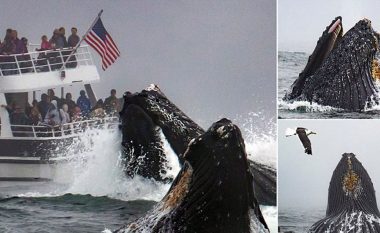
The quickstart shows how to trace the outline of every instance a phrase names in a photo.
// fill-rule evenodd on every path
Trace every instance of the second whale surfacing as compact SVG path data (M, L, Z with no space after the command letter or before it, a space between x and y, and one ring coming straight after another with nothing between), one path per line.
M153 178L159 177L158 181L162 181L162 165L165 165L166 158L160 147L162 143L154 134L154 130L145 130L148 128L153 128L152 124L161 129L166 139L177 156L181 166L184 162L183 155L192 139L201 135L206 132L193 121L165 96L158 86L152 84L150 87L138 93L132 94L127 92L124 96L124 107L120 114L123 124L123 144L125 148L136 148L133 154L126 157L141 158L151 167L143 166L130 170L139 171L139 175L146 177L144 174L149 174L153 173ZM276 170L263 164L254 161L248 160L250 169L253 174L253 183L256 196L260 204L265 205L276 205ZM150 153L146 156L139 153L141 149L141 143L134 143L134 141L140 141L143 134L144 142L146 138L155 139L150 145L156 145L156 148L145 149ZM146 124L140 118L139 122L129 120L135 119L134 115L141 114L136 111L130 111L131 106L135 106L133 109L137 108L144 112L144 118L148 118ZM135 130L129 127L139 128L139 134L135 134ZM134 162L131 167L140 165ZM152 161L159 164L151 165ZM141 132L140 128L144 129L146 132ZM145 147L150 144L144 143ZM137 140L132 140L134 136ZM157 168L152 170L150 167Z
M326 29L319 40L315 49L310 57L304 70L295 81L283 100L290 101L303 101L314 102L323 105L330 106L348 111L362 111L369 107L374 103L378 103L378 89L374 83L373 65L376 61L375 56L379 48L379 34L372 29L371 22L367 19L361 20L343 36L342 17L337 17Z
M254 195L252 183L253 178L250 172L244 142L240 130L227 119L223 119L213 124L204 134L193 139L189 144L183 155L183 167L165 197L145 216L115 232L151 232L155 233L174 232L182 233L187 232L226 232L235 233L268 232L266 224Z
M367 172L355 155L351 153L345 153L334 171L330 183L328 198L328 204L325 218L319 221L312 226L309 231L311 233L338 233L342 232L347 233L356 233L360 232L367 233L376 233L380 232L380 214L377 205L374 187L370 178Z

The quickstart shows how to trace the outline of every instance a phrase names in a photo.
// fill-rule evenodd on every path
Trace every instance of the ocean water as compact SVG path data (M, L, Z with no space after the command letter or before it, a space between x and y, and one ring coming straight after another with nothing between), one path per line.
M117 229L143 215L155 205L166 193L171 185L159 183L139 177L132 179L125 177L122 171L120 146L121 140L121 135L119 131L112 131L101 129L88 130L81 138L66 149L65 155L55 155L61 162L57 169L56 175L53 181L47 182L0 182L0 233L40 233L47 232L51 233L72 232L99 232ZM276 150L275 123L273 119L266 120L267 124L266 130L255 128L254 123L263 120L261 116L253 113L248 116L237 119L236 123L241 129L244 136L248 154L252 158L260 162L276 167ZM266 220L272 232L277 232L277 207L269 206L262 206L262 210ZM176 176L180 168L176 156L167 143L163 146L169 155L169 164L166 169L168 176ZM78 146L82 148L79 153L75 150Z
M310 227L315 223L325 217L326 207L322 207L306 208L302 207L298 208L283 208L280 204L279 209L278 218L278 222L281 232L303 233L307 232Z
M380 118L380 106L376 105L360 113L343 111L329 106L324 106L314 103L311 104L306 101L295 101L291 103L282 100L286 93L290 88L293 83L298 77L298 76L304 69L310 54L302 52L293 52L279 51L278 54L278 115L279 119L302 119L306 118L317 119L329 118L352 119L359 119Z

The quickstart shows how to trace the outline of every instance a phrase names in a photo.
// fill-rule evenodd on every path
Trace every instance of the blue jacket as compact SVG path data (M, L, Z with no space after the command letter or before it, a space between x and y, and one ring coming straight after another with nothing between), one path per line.
M90 114L91 108L91 104L89 99L85 96L80 96L77 101L77 104L81 110L83 116L88 116L89 112Z

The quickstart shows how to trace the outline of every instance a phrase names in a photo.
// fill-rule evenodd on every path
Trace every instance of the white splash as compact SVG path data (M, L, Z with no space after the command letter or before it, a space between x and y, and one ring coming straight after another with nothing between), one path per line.
M121 144L121 136L119 132L107 130L90 130L80 139L87 149L71 158L66 164L61 164L58 170L55 181L60 182L64 180L68 183L68 187L63 193L84 194L90 194L93 196L107 196L113 198L130 201L139 199L159 201L165 194L171 185L164 184L138 176L136 176L132 179L125 176L121 162L122 154L120 146ZM171 149L162 133L161 134L164 144L164 149L168 157L167 175L174 178L180 170L177 157Z
M161 129L160 131L160 136L163 143L163 147L164 151L167 156L168 163L168 167L166 169L166 177L170 177L175 178L179 172L181 168L178 159L178 157L173 150L167 140L162 131Z
M278 109L281 110L286 110L302 112L309 112L307 113L314 112L325 112L336 111L340 111L340 109L329 106L326 106L315 103L316 102L311 103L307 101L298 101L288 102L283 100L279 100L278 103Z
M275 169L277 168L277 142L276 138L277 130L276 123L275 119L271 118L268 119L263 113L257 113L251 112L246 117L238 116L233 122L239 127L242 132L246 147L246 151L248 155L248 158L255 161L269 166ZM259 123L264 124L260 129Z
M380 93L377 93L376 96L371 96L370 100L367 103L364 109L365 112L378 111L380 110L380 105L377 99L380 99ZM376 81L375 83L375 87L376 85L378 89L380 88L380 84L379 81ZM371 107L366 107L369 106Z
M59 185L54 186L50 189L37 192L27 192L17 195L27 197L43 197L59 196L68 193L85 195L89 194L93 196L105 196L126 201L137 200L147 200L160 201L170 188L170 184L165 184L136 175L133 179L126 177L123 171L121 146L121 135L118 130L98 129L89 129L81 136L79 140L75 140L70 146L67 146L65 155L55 155L58 162L55 170L54 183ZM172 150L165 137L160 133L163 143L163 147L167 156L168 164L166 176L174 178L180 170L179 162L176 155Z
M275 206L260 206L262 213L269 228L270 232L277 232L278 230L278 208Z

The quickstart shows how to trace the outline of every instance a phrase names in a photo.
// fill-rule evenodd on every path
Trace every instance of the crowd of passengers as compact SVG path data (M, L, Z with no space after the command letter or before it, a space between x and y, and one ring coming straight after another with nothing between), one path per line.
M7 106L5 104L0 106L7 109L9 113L11 125L38 125L59 126L64 124L88 119L99 118L103 118L107 116L119 116L117 114L120 110L120 104L119 100L116 96L116 89L111 89L111 95L104 100L99 99L94 107L91 103L84 90L80 90L80 95L76 102L72 98L71 93L67 93L65 98L58 98L52 89L49 89L47 94L43 93L39 102L34 99L31 106L29 102L24 110L19 104L13 103Z
M4 63L0 65L3 75L17 74L17 63L18 64L22 73L31 72L33 71L31 62L35 62L35 66L39 69L36 71L48 71L48 59L50 64L57 64L50 68L54 70L61 68L63 62L67 59L71 52L70 48L74 47L79 43L80 39L77 33L77 28L71 28L71 34L66 40L65 32L65 28L62 27L54 30L52 37L48 41L48 37L44 34L41 38L41 47L36 49L36 50L41 52L35 61L33 61L28 53L28 39L24 37L19 39L17 31L10 28L6 30L6 34L4 40L0 44L0 56L0 63ZM67 63L67 68L76 67L75 57L73 55ZM66 49L62 53L64 61L58 52L52 52L46 53L47 50L58 50L60 49ZM8 55L17 55L17 56L6 56ZM15 57L18 59L16 64Z

